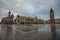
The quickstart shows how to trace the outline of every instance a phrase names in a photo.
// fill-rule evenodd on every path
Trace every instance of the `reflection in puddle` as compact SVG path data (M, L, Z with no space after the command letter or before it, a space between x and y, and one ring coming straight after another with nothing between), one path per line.
M22 25L12 25L2 24L1 27L1 40L16 40L15 36L19 34L20 36L20 32L23 33L27 31L28 32L26 28L27 27L29 26L22 27L24 26ZM23 32L24 27L26 30ZM30 25L29 29L30 31L30 27L31 27ZM36 28L35 26L34 28ZM21 26L21 27L20 28L20 26ZM37 29L38 29L38 28L37 27ZM22 33L22 35L23 35L23 34Z
M1 40L40 40L41 39L41 40L48 40L50 38L50 39L56 40L55 34L52 34L52 36L51 35L50 25L49 24L43 25L43 24L39 24L39 25L36 24L31 26L31 27L38 27L38 31L28 31L28 32L22 32L22 29L26 27L25 25L6 25L5 23L4 25L1 25L1 29L0 30L1 30L1 33L0 34L1 34L1 37L0 38L1 38ZM57 26L57 29L60 28L60 24L55 25ZM57 31L57 34L59 37L58 32L60 32L60 31ZM39 30L39 29L41 29ZM28 26L28 25L27 26ZM30 26L30 25L29 25ZM58 26L59 25L59 26ZM50 37L51 37L51 38ZM57 38L58 39L58 38Z
M11 26L13 25L2 24L1 27L1 40L12 40L13 36L12 37L13 33L13 30Z

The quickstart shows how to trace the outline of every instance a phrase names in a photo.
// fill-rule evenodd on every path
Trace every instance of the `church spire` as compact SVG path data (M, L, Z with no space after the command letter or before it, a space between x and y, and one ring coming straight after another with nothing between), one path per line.
M11 14L11 11L9 10L8 14Z
M8 16L9 18L11 15L11 11L9 9Z
M54 12L52 8L51 7L50 12Z

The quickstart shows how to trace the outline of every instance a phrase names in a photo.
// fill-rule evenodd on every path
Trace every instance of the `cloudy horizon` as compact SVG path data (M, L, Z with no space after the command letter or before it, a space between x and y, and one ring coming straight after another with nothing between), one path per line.
M30 17L35 17L36 16L40 19L48 20L49 19L50 9L51 8L53 8L55 16L55 18L60 18L60 0L0 0L0 19L8 15L8 12L9 10L14 14L15 18L17 14L18 15Z

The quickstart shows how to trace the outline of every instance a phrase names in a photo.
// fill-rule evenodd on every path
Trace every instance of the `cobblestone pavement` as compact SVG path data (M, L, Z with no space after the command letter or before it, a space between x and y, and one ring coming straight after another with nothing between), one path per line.
M16 32L13 34L9 34L10 36L8 36L8 38L3 39L5 38L1 38L2 34L0 37L1 40L48 40L51 35L50 32L46 31L48 32L44 32L32 31L33 32L28 32L24 33ZM14 35L12 36L10 35Z
M11 28L10 28L9 24L7 28L7 25L5 26L6 25L2 26L0 33L0 40L48 40L49 38L50 37L51 37L50 27L42 25L38 28L38 31L34 31L24 32L20 32L16 30L14 30Z
M17 36L16 34L16 40L48 40L51 35L50 32L41 32L33 31L35 32L24 33L26 34L21 34L15 33L18 34Z

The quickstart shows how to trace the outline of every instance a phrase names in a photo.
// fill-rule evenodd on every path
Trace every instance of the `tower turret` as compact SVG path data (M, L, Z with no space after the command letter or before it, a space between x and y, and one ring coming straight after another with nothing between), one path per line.
M9 17L11 17L11 13L9 9L8 16Z

